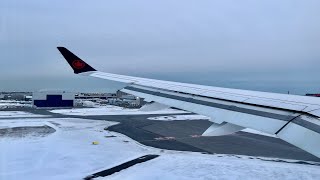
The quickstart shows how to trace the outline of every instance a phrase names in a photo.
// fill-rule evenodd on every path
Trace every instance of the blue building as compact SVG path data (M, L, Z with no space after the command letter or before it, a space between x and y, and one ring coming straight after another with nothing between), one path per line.
M40 108L44 108L49 107L47 108L54 107L74 107L75 101L75 94L70 92L60 91L40 91L38 92L34 92L33 95L33 106L36 107Z

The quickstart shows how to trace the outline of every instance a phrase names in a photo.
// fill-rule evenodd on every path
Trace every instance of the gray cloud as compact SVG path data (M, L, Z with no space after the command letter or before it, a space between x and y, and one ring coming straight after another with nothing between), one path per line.
M105 1L101 0L93 1L67 1L63 0L49 1L30 0L26 2L21 0L5 0L0 2L0 90L36 89L53 87L62 88L76 88L83 89L89 86L93 89L102 90L104 83L107 89L115 85L104 81L75 77L69 68L55 48L60 45L66 46L98 69L103 71L195 83L280 92L284 92L289 89L300 94L310 91L319 90L320 73L318 69L320 62L320 20L319 1L302 1L282 0L258 1L246 0L242 1L182 0L173 1L169 0L155 1L142 0L134 1Z

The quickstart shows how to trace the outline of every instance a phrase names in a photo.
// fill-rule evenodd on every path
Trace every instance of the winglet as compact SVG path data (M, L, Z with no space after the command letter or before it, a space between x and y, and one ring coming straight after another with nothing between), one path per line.
M97 71L89 65L64 47L57 47L60 52L72 68L73 69L75 74L84 73L84 72L93 71Z

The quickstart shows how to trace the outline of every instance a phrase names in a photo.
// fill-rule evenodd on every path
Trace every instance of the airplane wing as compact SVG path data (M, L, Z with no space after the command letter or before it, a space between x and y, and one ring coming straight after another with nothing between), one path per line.
M74 71L74 73L84 75L125 83L127 84L121 91L143 98L148 102L154 102L192 112L210 117L214 124L203 133L204 136L215 136L224 135L236 132L245 128L249 128L275 135L281 139L294 145L320 158L320 98L303 96L291 95L224 88L182 83L121 75L101 72L96 70L65 48L59 46L58 49L67 61Z

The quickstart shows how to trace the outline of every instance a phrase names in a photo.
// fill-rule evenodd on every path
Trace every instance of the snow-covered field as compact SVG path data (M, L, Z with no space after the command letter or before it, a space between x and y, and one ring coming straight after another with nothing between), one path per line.
M61 109L53 110L50 112L55 113L69 115L87 116L94 115L132 115L151 114L170 114L183 113L187 113L188 112L179 110L171 109L162 110L154 111L142 111L138 109L128 109L116 106L108 105L109 106L104 106L100 107L92 108L64 109Z
M189 114L191 115L175 115L161 116L151 117L147 119L151 120L168 121L174 121L191 120L209 120L210 122L210 118L206 116L194 114ZM251 129L247 128L241 131L245 132L255 134L267 136L277 138L275 135L268 134L266 133Z
M4 120L0 120L1 128L24 126L35 126L48 125L56 130L56 132L45 137L28 137L20 138L0 137L0 179L7 180L32 179L32 180L39 179L55 179L60 180L64 179L69 180L78 179L82 179L94 171L105 168L110 168L121 163L146 154L152 151L148 148L138 145L130 139L124 136L102 130L106 127L116 123L103 121L95 121L79 119L55 119L47 118L42 120L36 119ZM112 133L118 137L110 138L105 138ZM92 141L98 141L100 145L92 145Z
M82 179L88 175L118 165L146 154L158 154L161 156L150 161L136 165L125 170L119 172L108 177L98 179L131 179L135 180L148 179L246 179L316 179L320 177L320 173L319 166L295 164L275 162L269 162L243 156L217 155L208 155L197 153L162 150L144 146L121 134L105 131L103 129L116 123L112 122L69 118L62 119L56 118L46 118L41 120L37 119L1 120L1 125L0 129L11 127L32 126L41 126L46 125L56 129L54 133L44 137L26 137L20 138L0 137L0 179L44 179L48 180L52 179L63 180ZM100 145L92 145L92 141L98 141ZM114 134L117 137L107 138L106 137Z
M43 115L39 115L26 112L20 111L0 111L0 119L5 118L19 118L26 117L24 118L39 117L47 117Z
M162 155L158 158L129 168L119 173L110 176L106 178L101 178L99 179L117 180L160 179L164 179L173 180L177 179L188 180L197 180L201 179L206 180L232 180L236 179L255 180L283 180L288 179L295 180L293 179L302 180L312 180L319 179L320 175L319 166L305 165L282 163L262 161L255 159L247 159L247 157L242 157L238 158L234 157L230 157L223 155L204 155L196 153L168 153Z

